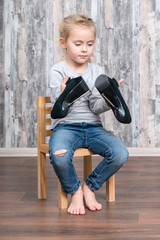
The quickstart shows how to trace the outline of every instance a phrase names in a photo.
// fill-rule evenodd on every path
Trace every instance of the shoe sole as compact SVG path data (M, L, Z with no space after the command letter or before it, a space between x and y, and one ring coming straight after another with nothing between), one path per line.
M122 123L127 123L127 124L131 122L131 118L129 110L118 88L118 84L116 80L114 79L112 79L107 76L103 74L96 79L95 85L97 89L110 106L117 120Z

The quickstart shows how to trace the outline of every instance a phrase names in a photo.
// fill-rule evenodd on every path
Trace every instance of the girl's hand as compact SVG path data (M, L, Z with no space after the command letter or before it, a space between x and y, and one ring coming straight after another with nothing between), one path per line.
M119 88L120 86L124 80L125 79L120 79L118 82Z
M66 76L63 81L61 85L61 94L63 92L66 86L66 82L67 82L69 78L70 77Z

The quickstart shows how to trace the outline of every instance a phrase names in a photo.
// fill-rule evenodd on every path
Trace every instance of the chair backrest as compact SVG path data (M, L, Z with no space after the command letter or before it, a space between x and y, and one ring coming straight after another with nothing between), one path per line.
M50 136L51 136L52 132L50 129L46 129L51 125L51 119L50 115L52 107L48 107L47 104L51 103L51 101L50 97L38 96L37 99L37 135L38 145L45 144L46 142L46 138Z

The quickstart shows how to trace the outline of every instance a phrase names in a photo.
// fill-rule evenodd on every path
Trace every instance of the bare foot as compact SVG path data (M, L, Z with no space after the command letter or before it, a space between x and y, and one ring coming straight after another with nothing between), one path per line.
M95 195L94 191L90 189L88 185L85 183L83 185L83 192L86 204L89 209L89 210L93 211L97 210L101 210L102 209L102 205L99 203L97 201L95 197Z
M83 215L85 214L85 210L83 200L83 193L81 185L78 190L73 194L72 194L71 198L71 202L69 207L67 211L68 213L76 215Z

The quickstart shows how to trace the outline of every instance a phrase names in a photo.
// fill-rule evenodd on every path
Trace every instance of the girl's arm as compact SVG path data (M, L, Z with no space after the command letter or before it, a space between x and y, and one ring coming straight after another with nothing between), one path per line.
M51 102L54 103L63 91L65 89L67 80L68 80L68 77L65 77L63 73L58 69L54 67L50 70L49 75L49 87L51 91L50 92Z
M69 77L67 75L62 82L61 85L61 94L63 92L66 86L66 82L68 81Z
M96 114L100 114L107 111L111 109L110 106L108 106L106 102L102 97L96 88L94 86L94 88L90 96L89 97L89 107L92 112Z

